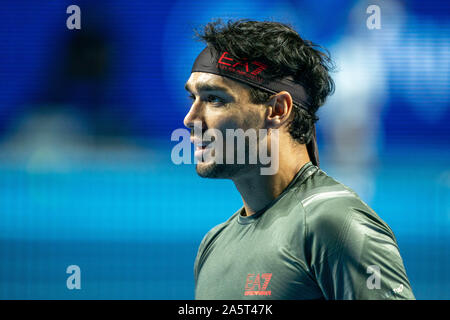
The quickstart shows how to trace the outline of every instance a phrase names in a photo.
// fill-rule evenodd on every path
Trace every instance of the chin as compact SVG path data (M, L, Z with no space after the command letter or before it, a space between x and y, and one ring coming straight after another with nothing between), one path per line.
M215 163L206 163L200 162L202 163L197 163L196 168L197 173L200 177L207 178L227 178L224 171L226 171L223 165L219 165Z
M240 176L246 172L250 171L253 166L249 165L224 164L218 164L214 162L212 163L207 163L199 162L196 166L196 171L199 176L204 178L223 179L231 179L236 178Z

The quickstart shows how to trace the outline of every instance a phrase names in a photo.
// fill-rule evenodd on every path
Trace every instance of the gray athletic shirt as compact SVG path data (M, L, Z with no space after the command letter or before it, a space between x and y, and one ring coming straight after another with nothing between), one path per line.
M414 299L395 237L388 225L349 188L330 177L323 171L310 162L304 165L284 191L263 209L250 216L242 216L243 207L226 221L210 230L201 241L194 266L195 299L382 299Z

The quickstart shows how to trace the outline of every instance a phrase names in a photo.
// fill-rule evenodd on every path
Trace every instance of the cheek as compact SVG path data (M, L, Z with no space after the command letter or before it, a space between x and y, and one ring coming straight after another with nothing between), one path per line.
M225 133L225 129L241 129L245 131L249 129L257 129L262 128L264 123L263 118L263 112L261 109L251 108L244 108L237 106L233 106L221 109L222 108L208 110L205 114L205 121L208 128L212 128L217 129Z
M221 131L225 133L225 129L235 129L242 128L245 124L241 117L239 112L234 111L230 108L225 109L220 109L208 111L205 115L205 121L208 129L216 129Z
M255 129L257 130L263 128L264 122L264 118L263 111L262 107L258 106L252 106L241 111L239 115L240 122L240 126L244 131L250 129Z

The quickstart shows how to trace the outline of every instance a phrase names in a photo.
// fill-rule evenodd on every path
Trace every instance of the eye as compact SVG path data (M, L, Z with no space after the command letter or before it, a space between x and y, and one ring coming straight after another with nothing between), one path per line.
M206 101L211 103L222 104L225 102L224 99L221 98L217 96L213 95L209 95L206 97Z

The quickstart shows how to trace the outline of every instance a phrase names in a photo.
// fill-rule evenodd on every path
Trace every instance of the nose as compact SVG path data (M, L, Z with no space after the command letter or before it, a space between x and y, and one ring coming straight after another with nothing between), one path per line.
M203 123L203 118L201 108L201 106L195 102L194 102L191 107L189 111L185 117L183 122L186 127L192 130L194 128L194 124L195 122L199 122Z

